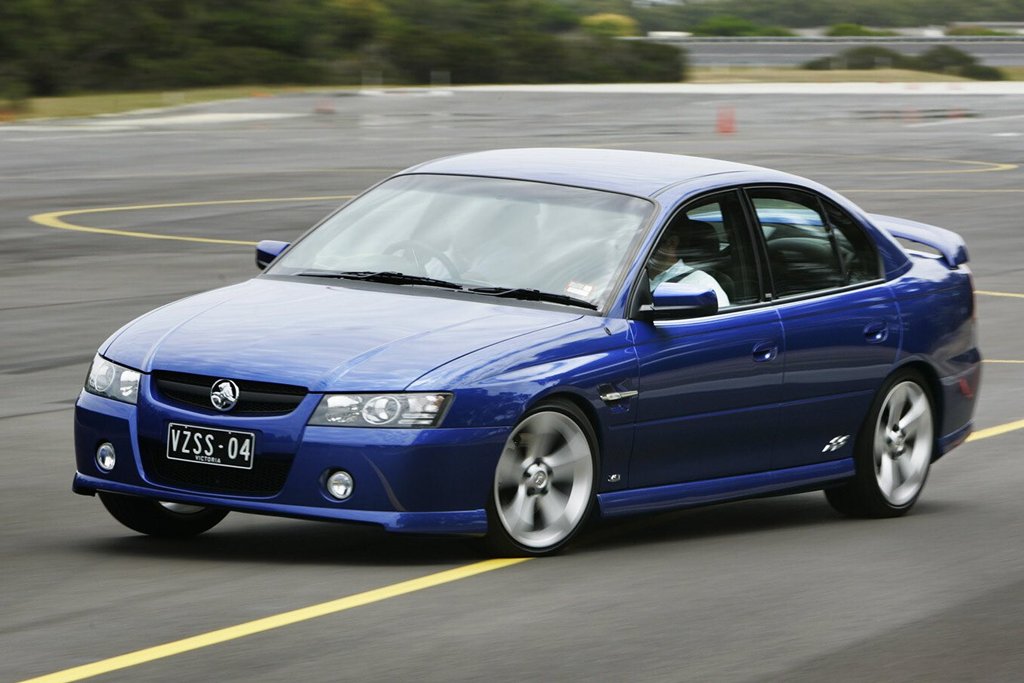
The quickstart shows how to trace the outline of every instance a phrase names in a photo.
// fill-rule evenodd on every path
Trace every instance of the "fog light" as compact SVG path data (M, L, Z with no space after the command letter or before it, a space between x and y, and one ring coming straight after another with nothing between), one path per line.
M354 488L354 481L351 475L347 471L339 470L330 474L326 481L326 486L328 491L331 496L339 500L344 500L351 496Z
M95 457L96 464L101 471L106 472L110 472L114 468L116 461L116 455L114 447L108 442L104 442L97 450Z

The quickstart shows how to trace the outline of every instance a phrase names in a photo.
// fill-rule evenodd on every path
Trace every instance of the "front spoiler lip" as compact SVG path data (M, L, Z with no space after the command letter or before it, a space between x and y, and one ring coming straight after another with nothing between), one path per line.
M367 523L380 525L387 531L401 533L478 535L487 533L487 517L484 509L472 510L418 512L400 512L376 511L278 504L261 501L171 491L117 482L76 472L72 486L73 492L82 495L92 495L100 491L139 496L172 502L219 507L235 511L305 519Z

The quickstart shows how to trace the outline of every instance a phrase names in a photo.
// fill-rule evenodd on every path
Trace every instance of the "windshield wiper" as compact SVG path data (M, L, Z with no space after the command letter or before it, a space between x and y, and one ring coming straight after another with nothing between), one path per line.
M588 301L566 295L541 291L536 289L488 286L482 287L467 287L451 281L393 271L332 271L310 270L296 273L300 276L367 281L401 285L414 284L447 288L477 294L506 298L557 303L597 310L598 306Z
M588 301L571 296L526 288L488 287L473 287L462 290L468 292L504 298L511 298L525 300L551 302L597 310L598 306Z
M313 270L296 273L301 276L342 279L346 279L404 285L408 284L413 285L423 285L455 289L463 289L462 285L445 280L393 271L326 271Z

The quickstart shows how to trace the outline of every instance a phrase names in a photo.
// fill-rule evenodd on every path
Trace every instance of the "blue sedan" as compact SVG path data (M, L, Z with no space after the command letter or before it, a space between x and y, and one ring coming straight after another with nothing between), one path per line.
M833 508L852 516L893 517L906 513L919 497L932 464L969 435L980 378L972 279L962 238L939 227L864 212L839 194L806 179L758 167L700 158L625 151L521 148L466 154L420 164L387 179L338 210L293 244L265 241L256 248L260 277L166 305L126 325L100 346L75 409L76 493L98 496L115 519L140 533L182 537L208 531L230 511L377 524L391 531L482 536L495 554L540 555L559 551L588 520L790 492L822 490Z

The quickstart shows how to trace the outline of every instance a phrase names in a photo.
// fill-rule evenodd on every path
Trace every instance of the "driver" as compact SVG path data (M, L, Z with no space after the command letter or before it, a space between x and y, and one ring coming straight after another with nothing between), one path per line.
M688 220L676 221L669 225L647 264L651 293L663 282L683 283L699 289L713 290L717 296L719 310L730 305L729 297L721 285L714 277L700 269L688 265L683 261L684 247L691 236L690 231L698 228L693 224L698 224L702 227L708 224ZM685 250L688 256L693 250Z

